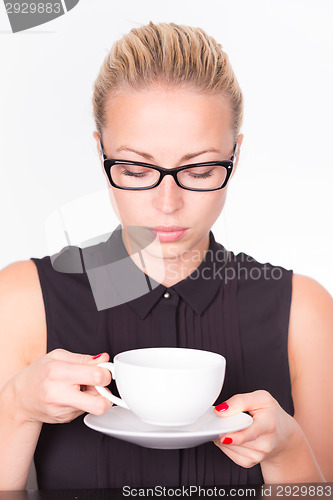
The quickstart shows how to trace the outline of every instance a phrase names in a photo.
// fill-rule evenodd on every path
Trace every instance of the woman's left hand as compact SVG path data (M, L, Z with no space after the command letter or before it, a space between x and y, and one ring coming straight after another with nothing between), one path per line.
M267 465L269 479L272 483L278 476L283 477L287 476L293 477L292 470L297 463L293 463L301 449L309 449L307 441L297 421L283 410L276 400L267 391L259 390L251 393L239 394L234 396L215 408L215 413L222 418L231 416L246 410L254 418L251 426L243 430L221 436L213 442L230 458L241 467L249 468L259 463ZM275 473L275 469L283 468L285 472L281 475ZM315 476L317 477L317 468L314 463ZM288 471L288 465L292 464Z

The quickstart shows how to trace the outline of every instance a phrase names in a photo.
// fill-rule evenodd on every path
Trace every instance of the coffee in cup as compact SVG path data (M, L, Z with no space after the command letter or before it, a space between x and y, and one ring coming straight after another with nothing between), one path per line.
M190 424L194 422L212 406L219 395L223 385L224 379L226 362L224 357L216 353L196 349L160 347L162 348L148 348L129 350L116 355L113 362L102 363L98 365L109 370L116 382L121 399L117 397L104 387L95 386L99 393L114 403L130 410L142 420L151 424L166 426L177 426Z

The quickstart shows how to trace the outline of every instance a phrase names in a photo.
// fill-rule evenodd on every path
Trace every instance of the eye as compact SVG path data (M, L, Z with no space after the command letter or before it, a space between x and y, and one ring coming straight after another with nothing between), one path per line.
M138 165L122 165L121 170L121 175L124 176L132 177L137 178L142 178L147 176L152 173L152 170L148 168Z
M227 169L221 165L208 165L203 164L197 166L188 168L183 170L179 172L178 176L178 180L182 186L192 189L197 190L210 190L217 189L221 187L225 181L227 173Z
M136 188L143 188L155 185L159 179L159 172L155 169L145 166L139 163L137 164L132 164L124 162L125 163L117 164L113 165L111 169L111 175L113 180L115 184L121 187Z
M182 173L193 179L207 179L213 176L214 174L215 167L200 166L202 167L197 167L182 171L184 172Z
M122 175L133 177L139 178L144 176L145 174L145 172L135 172L128 170L123 170L122 173Z
M190 170L187 172L191 177L199 179L205 179L210 177L213 175L212 171L214 170L212 169L206 172L202 173L195 172L197 171L191 172Z

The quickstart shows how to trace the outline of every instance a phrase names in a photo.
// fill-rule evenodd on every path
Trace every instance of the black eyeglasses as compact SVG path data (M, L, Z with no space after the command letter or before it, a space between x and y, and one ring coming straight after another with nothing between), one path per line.
M221 189L226 186L232 172L237 153L237 140L232 155L229 160L224 161L208 162L192 164L186 165L171 169L167 169L145 163L107 158L104 152L102 143L100 141L100 152L103 159L104 167L105 171L112 186L119 189L128 190L146 190L154 188L158 186L166 175L171 175L178 186L184 189L192 191L213 191Z

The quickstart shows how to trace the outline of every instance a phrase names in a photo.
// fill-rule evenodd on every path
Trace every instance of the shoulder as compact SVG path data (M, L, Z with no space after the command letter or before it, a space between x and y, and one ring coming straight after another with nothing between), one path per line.
M21 296L21 297L29 295L32 299L40 293L40 288L37 269L32 260L23 261L12 263L0 271L0 295L1 303L12 300L16 297Z
M303 306L306 304L308 312L315 311L318 307L323 308L328 307L332 305L332 297L326 289L319 283L315 280L309 277L297 274L294 274L292 283L293 289L293 302L294 307L298 309L302 304Z
M286 276L291 276L292 271L285 269L284 267L272 264L269 262L260 262L253 257L243 252L236 255L229 251L230 256L229 259L233 259L240 278L241 279L256 281L262 280L265 281L274 281L279 282L279 280Z
M310 359L314 363L319 365L325 359L328 354L331 356L333 349L333 301L332 297L324 287L314 280L308 277L297 274L293 276L292 285L292 297L290 317L289 336L289 342L292 376L297 377L301 374Z
M325 336L329 336L333 338L330 334L333 323L333 298L325 288L316 281L308 277L300 275L294 274L292 282L292 301L291 306L290 329L296 342L302 339L302 342L309 341Z
M288 270L281 266L274 265L268 262L260 262L246 253L240 253L236 255L230 252L229 261L233 262L232 266L238 283L238 294L243 297L248 301L253 302L256 310L264 310L267 312L269 309L277 312L283 310L289 315L292 289L292 282L293 270Z
M37 269L32 260L13 263L0 271L0 312L1 350L6 349L10 351L19 350L23 363L28 364L35 358L43 354L46 334L46 325L43 299Z

